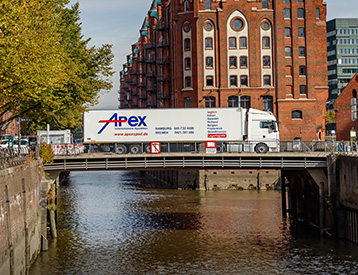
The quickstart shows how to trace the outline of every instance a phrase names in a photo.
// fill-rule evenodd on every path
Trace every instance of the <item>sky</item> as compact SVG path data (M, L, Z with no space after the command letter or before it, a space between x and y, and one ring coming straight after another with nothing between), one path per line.
M115 72L113 79L113 89L109 92L101 93L99 104L93 108L98 109L118 109L119 71L122 70L122 66L126 61L126 57L131 51L131 45L137 41L139 37L139 30L148 11L153 0L70 0L70 4L74 4L78 1L80 5L82 28L82 32L85 38L91 38L90 46L100 46L103 44L113 44L112 50L114 54L113 68ZM324 0L327 4L327 20L335 18L353 18L358 17L358 4L357 0Z

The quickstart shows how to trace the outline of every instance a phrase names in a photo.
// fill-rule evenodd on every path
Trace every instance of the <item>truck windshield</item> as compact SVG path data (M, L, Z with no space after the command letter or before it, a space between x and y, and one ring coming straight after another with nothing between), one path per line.
M275 121L260 121L260 128L265 129L270 129L274 131L276 131L276 125Z

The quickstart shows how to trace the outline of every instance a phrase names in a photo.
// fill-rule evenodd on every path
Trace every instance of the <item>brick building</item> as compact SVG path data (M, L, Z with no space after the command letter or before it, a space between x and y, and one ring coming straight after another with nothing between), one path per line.
M14 136L18 134L18 125L16 120L15 119L11 121L11 122L0 125L0 137L2 137L6 135L12 135ZM11 113L6 113L2 116L0 116L0 122L6 121L10 116L11 118Z
M326 23L326 4L321 0L183 0L154 0L141 28L139 42L132 44L132 50L120 74L120 108L179 108L202 107L250 107L273 112L281 123L280 128L282 140L291 140L295 139L310 140L317 139L318 133L324 133L325 105L328 95L327 74Z
M353 97L357 99L358 83L358 73L353 78L348 84L337 99L334 104L334 109L336 113L336 128L337 140L341 140L350 141L350 130L353 129L357 130L357 123L358 123L356 118L352 118L351 103Z

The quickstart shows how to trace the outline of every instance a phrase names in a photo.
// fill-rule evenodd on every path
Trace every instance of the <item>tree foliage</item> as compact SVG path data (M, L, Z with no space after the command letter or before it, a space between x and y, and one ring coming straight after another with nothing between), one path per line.
M67 9L68 0L2 0L0 6L0 116L7 112L13 114L11 119L19 117L32 119L31 126L33 130L44 128L47 122L54 128L73 128L81 122L81 113L98 102L98 98L102 90L108 90L112 88L111 79L113 72L111 67L113 56L110 45L103 45L98 48L89 46L89 39L84 39L82 33L79 8L78 4Z

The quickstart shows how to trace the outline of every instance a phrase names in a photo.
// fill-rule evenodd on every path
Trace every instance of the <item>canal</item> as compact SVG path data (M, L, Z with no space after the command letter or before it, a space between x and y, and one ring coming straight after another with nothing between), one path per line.
M157 188L154 182L139 172L122 171L114 172L81 172L71 173L68 185L60 188L58 196L60 205L58 211L58 240L49 242L49 251L42 253L30 271L30 275L67 274L238 274L358 274L358 246L343 241L339 242L321 238L312 230L306 231L291 227L282 221L280 193L276 191L231 191L205 192Z

